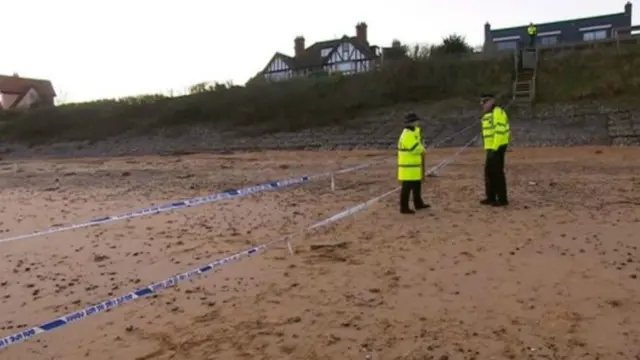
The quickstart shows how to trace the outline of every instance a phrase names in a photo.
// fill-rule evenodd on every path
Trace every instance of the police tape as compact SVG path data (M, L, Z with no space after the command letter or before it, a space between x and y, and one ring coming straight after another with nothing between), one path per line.
M190 199L175 201L166 204L144 208L139 210L118 215L104 216L95 218L82 223L71 224L62 226L51 227L46 229L0 239L1 243L30 238L107 223L117 221L148 215L206 204L237 197L242 197L247 195L304 183L314 179L356 171L376 165L385 162L382 160L330 172L315 175L305 176L261 184L239 189L228 190L223 192ZM438 142L430 145L427 149L434 148L445 141L463 133L474 126L478 122L474 121L474 123ZM333 191L335 185L333 177L331 187Z
M183 273L171 277L163 281L157 282L120 296L106 300L78 311L65 315L32 328L0 338L0 350L34 337L34 336L60 328L68 324L132 301L138 298L152 294L159 290L173 286L199 275L205 274L226 264L257 253L280 243L285 243L289 245L292 238L304 232L328 225L366 209L400 189L398 187L372 199L349 208L316 223L297 233L287 235L277 240L256 246ZM468 148L477 137L476 136L458 151L427 171L428 174L450 163L452 159Z
M473 123L472 123L458 131L446 137L445 138L433 143L426 147L426 149L430 149L435 148L447 141L454 138L472 128L478 124L478 123L479 122L474 120Z
M118 215L105 216L92 219L85 222L56 227L52 227L47 229L0 239L0 243L24 239L92 226L141 216L157 214L168 211L196 206L233 198L246 196L247 195L290 186L305 183L312 180L339 174L357 171L371 166L373 164L365 164L342 169L338 171L281 180L252 186L240 189L233 189L222 192L194 198L190 199L175 201L166 204L146 208Z
M461 134L477 125L481 123L481 120L475 120L460 130L446 137L445 138L433 143L427 147L426 145L425 148L430 149L435 148L447 141ZM504 107L505 111L509 109L515 102L515 99L511 99Z

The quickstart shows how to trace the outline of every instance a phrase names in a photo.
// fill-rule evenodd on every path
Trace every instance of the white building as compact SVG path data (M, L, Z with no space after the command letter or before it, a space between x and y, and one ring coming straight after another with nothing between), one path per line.
M370 46L367 37L367 25L359 22L356 26L356 36L352 37L345 35L338 39L317 42L306 48L304 37L300 36L294 39L294 47L295 55L291 57L277 51L262 72L266 80L277 81L289 79L295 76L305 76L315 73L333 73L337 72L348 74L370 71L378 65L380 57L380 48L376 46Z

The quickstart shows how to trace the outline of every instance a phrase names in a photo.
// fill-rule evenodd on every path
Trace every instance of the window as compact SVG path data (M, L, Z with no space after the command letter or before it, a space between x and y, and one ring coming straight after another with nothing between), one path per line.
M515 41L504 41L500 42L497 42L496 44L498 49L501 50L507 50L516 49L517 47L517 42Z
M345 42L346 43L342 43L341 47L343 55L344 54L348 54L349 50L350 46L349 48L349 43Z
M349 72L354 70L353 65L354 65L353 62L342 62L337 65L337 70L340 72Z
M605 30L597 30L599 31L594 31L584 32L583 35L583 40L585 41L589 41L606 39L607 37L607 31Z
M558 43L558 37L556 36L545 36L540 38L540 43L543 45L554 45Z

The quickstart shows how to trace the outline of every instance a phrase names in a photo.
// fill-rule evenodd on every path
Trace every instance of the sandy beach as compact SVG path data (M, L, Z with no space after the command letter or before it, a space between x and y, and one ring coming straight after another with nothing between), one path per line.
M328 226L303 233L309 225L395 188L394 151L290 152L20 161L0 163L2 196L0 238L183 199L300 175L312 174L387 159L374 168L336 176L336 191L331 191L329 179L190 208L0 244L0 338L257 245L294 233L292 256L283 244L223 266L219 270L0 350L0 360L75 359L195 359L365 359L376 360L399 359L619 359L640 359L640 148L577 147L571 148L513 149L506 155L511 206L506 209L481 207L483 154L479 148L466 151L434 177L425 179L424 196L434 206L413 216L399 215L396 192L366 210ZM433 166L457 149L437 149L426 156Z

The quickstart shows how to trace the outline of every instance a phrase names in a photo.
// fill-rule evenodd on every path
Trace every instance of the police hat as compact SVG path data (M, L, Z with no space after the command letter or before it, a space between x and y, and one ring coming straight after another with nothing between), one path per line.
M405 121L406 123L410 123L421 120L415 112L410 112L405 115Z
M495 98L494 94L486 93L481 95L481 101L482 103L486 103L487 101L494 100Z

